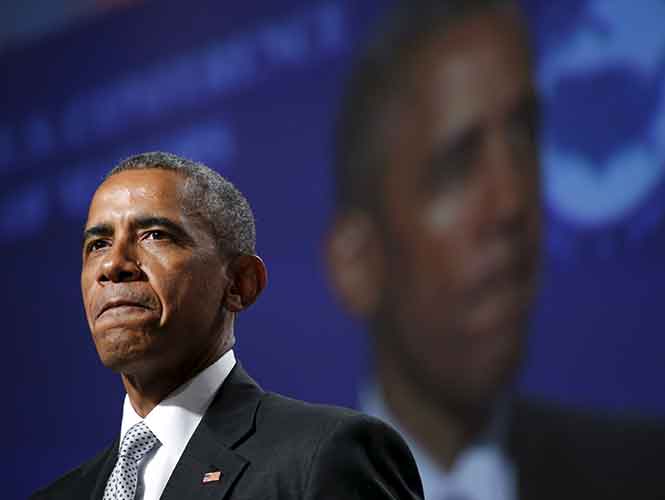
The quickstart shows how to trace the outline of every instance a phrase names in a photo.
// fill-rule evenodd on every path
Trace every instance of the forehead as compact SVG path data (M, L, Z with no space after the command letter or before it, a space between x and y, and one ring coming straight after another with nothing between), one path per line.
M185 180L182 176L173 171L158 169L126 170L112 176L102 183L95 193L91 202L88 215L88 221L92 222L101 219L109 219L125 217L135 213L144 212L169 214L173 216L182 212Z
M410 77L408 84L410 92L404 92L400 110L418 114L405 122L419 123L420 134L427 128L441 134L452 133L457 129L476 124L480 121L491 121L506 112L528 93L532 93L532 78L529 52L525 32L516 10L506 7L469 15L443 34L433 35L421 44L406 65Z

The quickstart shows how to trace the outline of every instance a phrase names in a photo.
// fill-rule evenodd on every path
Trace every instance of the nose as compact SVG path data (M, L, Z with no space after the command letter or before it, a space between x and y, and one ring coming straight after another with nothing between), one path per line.
M489 204L490 213L494 215L497 226L511 226L524 224L529 217L531 211L537 211L539 195L539 176L537 155L529 152L518 150L507 141L503 141L497 138L489 149L488 153L490 165L487 181L486 200Z
M97 280L101 283L109 282L116 283L141 280L143 274L137 260L136 252L130 242L116 241L110 250L106 254L105 259L100 267L100 272Z

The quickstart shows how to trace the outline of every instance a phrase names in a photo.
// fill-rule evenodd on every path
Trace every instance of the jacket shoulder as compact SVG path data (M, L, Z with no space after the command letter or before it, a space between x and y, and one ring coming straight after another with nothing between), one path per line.
M631 414L606 414L596 411L562 408L554 405L532 400L522 400L516 405L513 426L515 431L541 434L569 444L577 443L578 447L586 445L597 450L609 447L617 447L627 451L632 450L639 451L658 450L661 454L665 449L665 425L663 421Z
M67 498L77 486L81 477L83 466L80 466L68 472L53 482L37 491L30 496L30 500L37 500L63 498Z
M346 498L351 499L369 498L384 499L422 499L422 487L413 456L402 438L392 427L378 419L347 408L303 402L272 393L265 393L259 406L256 421L256 431L250 445L245 450L259 462L266 449L273 450L270 468L287 472L295 496L308 499Z
M91 488L96 480L98 470L106 456L116 444L112 444L100 452L94 457L66 473L48 485L36 491L30 496L30 500L50 500L65 499L69 500L76 497L75 492L79 491L86 488Z
M510 432L511 453L517 462L524 481L556 484L556 478L566 478L565 487L573 485L580 491L590 490L601 493L606 498L641 498L653 498L653 491L665 486L659 465L665 453L665 425L660 421L633 415L612 415L591 411L563 408L528 399L515 405ZM599 494L587 498L600 498Z
M391 426L380 420L352 409L330 405L309 403L273 393L265 393L257 413L257 427L281 429L280 435L288 435L290 441L301 439L309 442L317 437L328 436L332 431L339 432L348 429L364 429L370 434L375 433L387 439L395 439L403 443L402 438Z
M370 417L352 409L337 406L322 404L310 403L267 391L262 398L259 416L274 418L286 418L290 419L297 418L302 418L315 421L319 424L326 422L334 423L340 420L352 420L357 419L371 421L378 421L376 418Z

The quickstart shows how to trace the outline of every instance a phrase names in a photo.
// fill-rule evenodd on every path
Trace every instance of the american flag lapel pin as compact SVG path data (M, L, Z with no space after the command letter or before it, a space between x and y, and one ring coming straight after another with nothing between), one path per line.
M222 471L216 470L218 471L214 471L208 472L204 474L202 479L202 483L207 483L219 481L222 475Z

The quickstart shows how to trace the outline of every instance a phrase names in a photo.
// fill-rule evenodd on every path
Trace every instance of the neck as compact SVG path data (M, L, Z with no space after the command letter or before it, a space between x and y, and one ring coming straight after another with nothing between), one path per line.
M487 424L490 414L490 408L447 404L441 394L435 394L413 382L404 371L399 361L393 363L385 359L378 359L377 364L377 375L385 402L389 410L396 418L399 424L436 463L445 470L450 470L461 452L474 440Z
M234 342L233 329L229 335L220 335L214 345L207 345L201 354L193 359L187 360L175 366L169 365L149 371L145 370L139 370L121 373L121 378L130 401L137 414L143 418L147 416L155 407L175 390L214 363L225 353L232 348Z
M143 418L147 416L155 407L186 380L182 381L173 379L156 382L136 375L121 373L122 381L132 406L136 413Z

